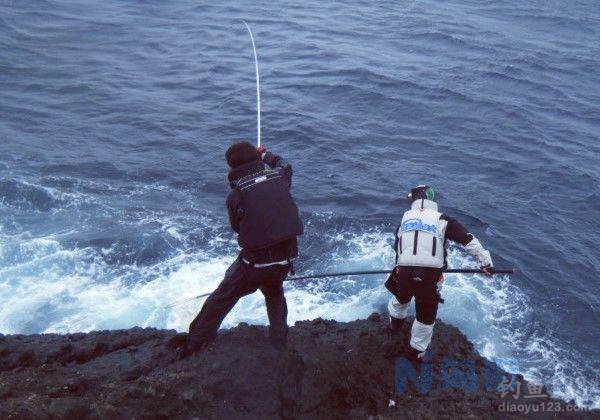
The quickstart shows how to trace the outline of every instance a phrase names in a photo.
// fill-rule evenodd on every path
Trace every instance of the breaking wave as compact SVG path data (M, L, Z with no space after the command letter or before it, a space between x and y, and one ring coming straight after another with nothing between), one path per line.
M236 255L236 245L230 233L216 234L211 217L205 218L206 230L211 232L210 239L198 248L186 246L190 239L185 233L186 226L178 225L176 221L158 217L153 220L161 225L157 236L168 237L179 247L165 259L141 265L130 259L128 264L119 263L118 246L65 247L59 235L40 237L1 235L0 240L0 331L6 334L86 332L93 330L129 328L136 326L185 330L200 308L202 301L185 299L214 290ZM532 307L528 297L506 276L485 277L476 275L446 274L443 293L447 303L440 306L439 317L459 327L485 357L495 360L505 368L523 374L529 380L550 384L553 394L588 405L598 405L598 391L582 364L567 357L567 353L547 331L529 323ZM307 218L308 229L330 226L319 237L309 236L302 239L307 255L296 264L303 274L343 270L366 270L392 266L391 226L381 225L362 228L356 222L327 213L316 213ZM359 276L285 283L290 322L320 317L346 321L367 317L372 311L384 311L389 295L382 286L383 276ZM241 322L267 324L263 296L257 293L241 299L222 324L225 328ZM455 267L475 266L475 262L456 248L450 248L449 265Z

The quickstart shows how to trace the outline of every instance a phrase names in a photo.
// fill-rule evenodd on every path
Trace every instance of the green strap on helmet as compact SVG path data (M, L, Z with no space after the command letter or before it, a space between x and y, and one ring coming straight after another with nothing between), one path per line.
M420 199L425 199L429 200L434 201L436 196L434 189L426 185L419 185L411 190L407 197L413 200Z
M428 187L425 191L426 196L428 200L434 201L435 199L435 192L432 187Z

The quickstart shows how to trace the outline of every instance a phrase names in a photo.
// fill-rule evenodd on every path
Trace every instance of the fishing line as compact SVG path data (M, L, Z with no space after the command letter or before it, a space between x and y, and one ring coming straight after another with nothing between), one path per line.
M207 293L196 296L182 300L172 303L163 307L163 308L168 309L166 308L171 308L178 305L188 302L196 300L210 295L212 292L211 293Z

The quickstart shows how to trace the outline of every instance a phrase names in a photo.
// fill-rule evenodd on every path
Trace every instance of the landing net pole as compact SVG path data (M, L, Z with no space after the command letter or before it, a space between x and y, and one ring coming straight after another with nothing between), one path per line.
M357 271L343 272L331 273L317 274L299 277L290 277L285 280L290 281L310 279L334 277L360 275L365 275L388 274L392 272L392 270L372 270L370 271ZM481 274L486 272L482 269L446 269L442 272L447 273ZM492 269L489 274L514 274L515 270L513 269Z
M260 90L259 71L257 53L254 38L250 28L248 24L244 21L242 21L246 27L250 36L252 44L255 62L256 82L257 106L257 144L259 148L261 145L261 111Z
M297 277L292 276L285 279L284 281L293 281L311 279L346 276L359 275L365 275L388 274L393 270L371 270L369 271L355 271L319 274ZM481 269L447 269L443 271L446 273L482 274L486 273ZM165 308L169 308L180 304L202 298L210 295L210 293L206 293L204 294L173 303L164 307ZM492 269L489 274L514 274L516 270L514 269Z

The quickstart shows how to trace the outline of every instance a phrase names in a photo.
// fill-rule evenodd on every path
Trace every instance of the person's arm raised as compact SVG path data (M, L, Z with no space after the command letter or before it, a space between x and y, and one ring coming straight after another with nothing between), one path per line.
M289 163L280 156L267 151L263 146L256 149L260 153L262 161L266 164L271 168L280 171L283 176L287 179L289 185L291 186L292 176L293 172L291 164Z

